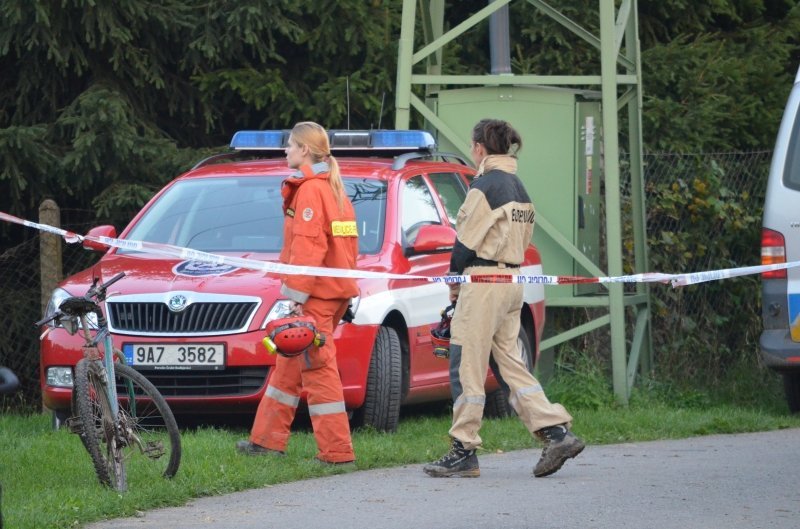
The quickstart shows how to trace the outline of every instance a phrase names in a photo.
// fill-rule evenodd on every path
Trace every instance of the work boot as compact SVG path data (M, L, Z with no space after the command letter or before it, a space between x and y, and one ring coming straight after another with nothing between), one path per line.
M585 448L585 444L573 434L563 425L557 425L538 430L535 434L544 444L541 456L533 471L534 477L544 477L552 474L558 471L568 459L576 457Z
M315 461L319 464L326 466L347 469L355 468L355 460L335 462L331 461L327 461L322 459L315 455Z
M458 439L453 439L450 451L440 459L424 466L423 471L433 477L480 477L480 472L476 450L471 450L465 449L462 443Z
M270 449L251 442L248 440L241 440L236 443L236 448L238 452L247 455L265 455L281 457L285 457L285 452L277 450Z

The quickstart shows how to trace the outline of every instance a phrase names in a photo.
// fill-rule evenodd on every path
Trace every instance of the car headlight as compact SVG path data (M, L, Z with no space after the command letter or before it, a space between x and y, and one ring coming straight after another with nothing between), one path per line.
M45 318L53 316L64 300L71 296L67 291L61 288L55 288L53 291L46 307L44 316ZM51 327L59 326L57 321L50 321L47 325Z
M46 307L44 316L46 317L53 316L61 305L67 298L72 297L70 293L62 288L56 288L53 291ZM91 328L97 328L97 319L94 313L87 314L87 320ZM63 324L58 320L53 320L46 325L55 328L63 328Z
M360 304L360 296L356 296L351 299L351 310L354 316L357 314L358 308Z
M290 317L291 308L294 302L287 299L282 299L275 302L263 323L261 328L264 329L269 322L275 319ZM351 303L350 307L354 317L357 312L360 302L360 296L356 296L351 299Z
M63 387L73 387L73 372L71 367L49 367L46 372L47 384L48 386Z
M276 300L262 324L261 329L265 329L266 325L273 320L290 316L291 309L294 302L287 299Z

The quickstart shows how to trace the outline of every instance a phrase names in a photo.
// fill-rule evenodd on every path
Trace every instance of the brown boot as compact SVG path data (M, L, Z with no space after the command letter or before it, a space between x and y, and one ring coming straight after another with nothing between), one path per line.
M552 474L558 471L568 459L573 458L580 454L585 447L584 443L567 429L563 424L537 430L536 435L545 445L542 451L541 457L538 462L533 471L534 477L544 477Z

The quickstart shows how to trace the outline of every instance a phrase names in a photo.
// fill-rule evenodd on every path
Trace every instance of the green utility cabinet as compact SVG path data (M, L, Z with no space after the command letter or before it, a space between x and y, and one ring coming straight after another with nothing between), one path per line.
M437 97L429 99L437 115L469 146L471 129L482 118L494 118L506 120L518 130L523 140L523 147L519 154L519 175L526 187L539 216L543 216L574 246L596 264L600 264L601 190L603 175L602 157L601 108L598 93L550 87L488 86L438 91ZM558 244L542 228L534 229L533 241L541 253L545 275L590 275ZM599 284L548 286L545 293L548 298L590 294L599 291ZM438 150L457 152L456 147L440 134Z

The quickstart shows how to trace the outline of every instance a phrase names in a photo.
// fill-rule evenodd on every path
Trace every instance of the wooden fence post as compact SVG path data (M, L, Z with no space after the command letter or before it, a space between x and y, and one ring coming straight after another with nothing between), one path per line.
M40 272L41 294L41 314L43 314L53 290L61 280L63 276L62 249L62 239L57 235L46 232L40 232ZM60 228L60 209L55 201L46 198L39 207L39 222Z

